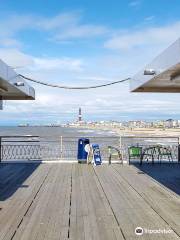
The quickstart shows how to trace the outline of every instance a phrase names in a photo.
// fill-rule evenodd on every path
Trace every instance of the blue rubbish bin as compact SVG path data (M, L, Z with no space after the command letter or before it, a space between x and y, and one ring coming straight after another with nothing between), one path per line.
M85 145L90 143L89 139L85 138L80 138L78 141L78 151L77 158L79 163L86 163L87 161L87 154L88 154L85 150Z

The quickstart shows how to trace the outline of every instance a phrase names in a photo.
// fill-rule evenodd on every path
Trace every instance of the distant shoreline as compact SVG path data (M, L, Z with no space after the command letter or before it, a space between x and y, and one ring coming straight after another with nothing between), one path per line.
M180 137L180 128L166 128L162 129L158 128L124 128L124 129L116 127L108 126L109 127L105 126L79 126L76 128L83 128L91 130L98 130L107 131L111 131L118 135L123 136L159 136L176 137Z
M73 135L79 133L79 135L88 135L88 133L97 135L105 134L112 136L146 136L144 137L157 136L178 137L180 137L180 128L167 128L163 129L157 128L121 128L110 126L92 126L82 125L80 126L0 126L0 133L8 131L9 134L14 132L15 131L16 133L23 132L31 133L31 130L35 135L36 131L35 129L45 129L49 128L49 135L58 134L66 135L69 131L69 135ZM51 129L53 130L51 133Z

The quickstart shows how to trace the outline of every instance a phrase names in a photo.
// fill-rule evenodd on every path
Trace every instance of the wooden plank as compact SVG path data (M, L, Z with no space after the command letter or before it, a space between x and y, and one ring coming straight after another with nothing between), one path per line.
M148 175L144 174L141 173L140 170L134 167L133 166L129 168L130 167L119 168L118 166L114 165L115 170L118 172L121 177L122 177L133 187L158 214L167 222L172 229L174 229L177 234L180 235L180 198L176 195L172 194L168 189L159 184L158 183L157 181L153 181Z
M81 164L82 165L77 165L73 171L73 176L72 199L71 214L70 235L70 239L88 239L86 240L95 239L123 239L120 228L119 227L109 206L108 202L93 170L91 165L87 165Z
M133 239L140 239L134 232L135 227L140 226L144 228L154 229L161 228L170 229L171 227L178 231L179 225L179 200L178 196L172 194L144 174L138 174L136 169L133 167L117 165L92 167L92 165L80 164L64 164L41 164L39 167L32 169L31 164L15 166L14 171L9 165L3 167L0 171L6 179L0 178L1 187L0 192L4 198L0 203L4 208L0 211L0 240L55 240L59 239L86 240ZM142 239L178 239L177 234L159 234L155 235L144 234ZM10 188L6 188L6 183Z
M37 240L46 239L67 239L68 235L69 213L70 180L71 174L71 165L59 164L54 164L52 169L46 181L38 194L38 198L36 198L29 210L27 215L24 217L23 221L18 230L15 236L14 240L25 239L39 239Z
M102 166L99 168L94 168L102 185L104 190L106 193L113 210L118 220L119 224L126 239L138 239L139 236L135 235L134 231L136 227L140 226L145 229L165 229L170 229L170 227L151 207L120 175L112 166ZM154 235L144 234L142 239L176 239L179 237L175 233L171 233L169 237L168 234L160 234ZM117 167L122 168L122 172L124 167L117 165Z
M17 230L17 228L21 222L29 207L34 199L34 198L39 190L39 189L41 186L47 173L46 171L43 171L42 174L43 175L39 174L41 176L36 176L36 178L30 183L28 188L28 192L23 189L22 190L19 194L20 194L20 198L18 197L16 201L16 206L14 203L15 210L13 209L11 209L10 213L12 216L12 220L11 227L8 231L6 235L5 239L9 239L12 230L12 233ZM24 202L25 198L27 200ZM32 192L31 190L32 187ZM44 170L46 170L45 168ZM13 216L12 214L13 212ZM10 230L11 228L11 232Z
M13 193L12 198L9 202L7 206L0 211L0 239L11 239L22 219L24 215L32 201L38 190L46 175L49 169L44 167L46 166L41 166L36 169L36 171L22 184L24 184L29 187L25 188L18 188L14 194ZM41 169L43 172L42 176L41 173Z
M44 226L43 225L43 219L44 215L46 212L46 207L48 203L50 197L51 191L51 183L53 183L55 176L55 174L51 175L52 171L53 171L54 174L55 166L53 166L50 173L49 174L40 191L38 194L38 198L36 198L32 205L34 211L33 212L33 213L26 215L23 220L24 222L25 223L20 225L16 234L17 236L21 235L19 239L36 239L36 238L38 234ZM24 229L24 225L26 223L26 227ZM30 211L31 213L31 208L30 208L28 212ZM29 221L26 220L29 219ZM20 231L21 233L21 234L19 233Z
M84 239L84 231L83 212L87 210L84 207L82 196L82 189L80 182L81 177L82 179L81 166L79 165L74 165L72 171L72 186L71 205L71 210L69 236L70 239L80 239L78 240Z
M64 203L63 201L64 195L64 191L62 191L66 176L69 174L69 169L67 169L65 165L61 165L63 166L58 166L57 176L54 188L54 192L51 199L49 207L50 212L49 213L49 219L47 225L45 225L47 230L48 230L45 235L44 238L45 239L58 239L61 233L63 227L61 227L62 225L60 223L62 219L62 211ZM67 230L66 237L68 233L68 231Z
M120 228L116 220L110 207L106 197L94 171L92 167L90 165L90 167L86 172L87 177L89 181L85 183L87 183L87 191L88 189L88 182L92 181L93 179L94 183L90 185L91 190L92 204L93 202L92 209L94 210L96 217L96 224L99 232L100 238L101 239L116 239L116 237L114 233L114 230L118 230L121 237L120 239L123 239Z

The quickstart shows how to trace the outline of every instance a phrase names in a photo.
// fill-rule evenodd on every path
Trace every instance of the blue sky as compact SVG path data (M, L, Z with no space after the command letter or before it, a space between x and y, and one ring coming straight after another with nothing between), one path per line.
M31 77L48 82L77 86L78 85L84 86L104 83L130 76L134 74L180 36L180 5L178 0L168 1L163 0L105 1L86 0L72 1L35 0L25 1L2 0L0 11L0 58L13 67L17 67L17 71ZM112 120L153 119L180 118L179 94L164 94L130 93L128 82L104 89L83 91L78 92L52 89L33 84L36 91L36 101L8 101L4 103L4 109L1 113L0 124L5 125L28 122L33 123L44 123L73 121L76 117L78 109L81 105L86 120Z

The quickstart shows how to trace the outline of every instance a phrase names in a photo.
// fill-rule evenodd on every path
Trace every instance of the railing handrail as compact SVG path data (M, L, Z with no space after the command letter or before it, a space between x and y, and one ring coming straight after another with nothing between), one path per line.
M12 136L8 135L0 135L0 138L22 138L22 137L26 138L27 136L27 138L32 137L39 137L41 136L33 135L10 135Z
M41 141L37 140L38 141L34 140L31 140L27 141L29 140L22 141L24 140L19 140L15 141L13 140L9 141L3 140L0 142L5 143L14 143L12 142L19 143L25 143L38 142L38 143Z
M120 136L123 138L172 138L179 139L179 137L177 136Z

